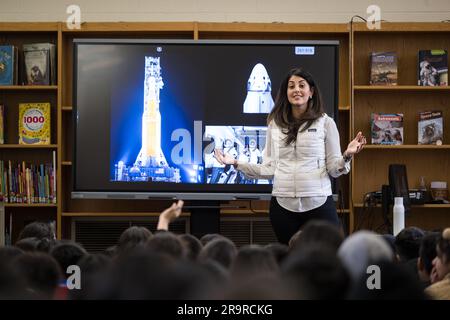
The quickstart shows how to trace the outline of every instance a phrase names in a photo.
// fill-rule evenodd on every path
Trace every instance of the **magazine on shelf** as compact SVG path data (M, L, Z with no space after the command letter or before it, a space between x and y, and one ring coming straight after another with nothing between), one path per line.
M371 115L371 128L372 144L391 145L402 145L404 140L403 115L402 113L393 114L373 113Z
M446 50L420 50L418 56L418 86L448 86L448 56Z
M443 115L442 111L438 110L439 111L429 111L419 112L418 121L418 144L428 144L443 145Z
M397 67L397 56L396 52L372 52L370 58L370 85L397 85L398 74Z

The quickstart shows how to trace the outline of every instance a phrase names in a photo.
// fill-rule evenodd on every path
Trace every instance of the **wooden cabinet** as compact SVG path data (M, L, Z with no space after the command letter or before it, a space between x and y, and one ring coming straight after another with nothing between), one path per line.
M352 224L351 229L364 228L377 229L383 225L380 206L363 210L364 197L367 193L381 190L381 186L388 183L388 165L397 163L406 165L409 188L418 188L420 176L424 177L428 185L432 181L450 181L450 130L448 126L450 122L450 87L417 87L418 50L441 49L450 50L450 26L445 23L382 23L380 30L368 30L365 24L353 24L351 33L352 71L352 83L351 126L353 134L361 130L368 139L368 144L363 152L357 155L353 163L351 202L352 206L351 218ZM404 113L404 144L399 146L370 145L371 136L370 119L371 113ZM398 68L398 86L369 86L370 70L369 56L371 52L387 52L392 51L397 52ZM418 145L418 131L417 126L418 112L428 110L443 110L444 126L444 146L425 145ZM441 228L450 225L449 205L420 205L412 207L411 213L406 216L406 226L414 225L427 229Z

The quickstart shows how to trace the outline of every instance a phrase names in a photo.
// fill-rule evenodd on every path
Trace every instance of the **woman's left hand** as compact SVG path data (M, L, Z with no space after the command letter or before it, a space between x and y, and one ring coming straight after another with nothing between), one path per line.
M366 139L363 135L361 131L357 133L357 135L349 144L345 153L347 156L351 156L355 154L360 152L363 148L366 143Z

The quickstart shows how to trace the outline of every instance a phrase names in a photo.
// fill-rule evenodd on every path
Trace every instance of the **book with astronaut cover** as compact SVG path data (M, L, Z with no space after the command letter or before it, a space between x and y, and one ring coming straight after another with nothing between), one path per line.
M402 113L393 114L371 113L371 128L372 144L391 145L402 145L404 140L403 115Z
M443 114L440 110L438 111L429 111L419 112L418 119L418 144L426 144L443 145Z
M446 50L420 50L418 56L418 86L448 86L448 55Z
M50 103L24 103L19 105L19 144L50 144Z

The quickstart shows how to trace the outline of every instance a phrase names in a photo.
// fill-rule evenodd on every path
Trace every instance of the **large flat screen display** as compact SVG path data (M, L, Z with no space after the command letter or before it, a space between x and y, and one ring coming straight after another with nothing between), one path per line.
M289 70L296 67L302 67L311 73L321 88L327 114L336 119L338 107L338 41L205 41L90 39L75 39L74 44L74 175L73 198L170 198L220 200L241 199L267 199L270 195L273 182L269 179L252 179L235 170L233 166L220 165L213 156L213 150L218 147L241 161L261 164L267 130L266 119L273 106L280 83Z

